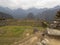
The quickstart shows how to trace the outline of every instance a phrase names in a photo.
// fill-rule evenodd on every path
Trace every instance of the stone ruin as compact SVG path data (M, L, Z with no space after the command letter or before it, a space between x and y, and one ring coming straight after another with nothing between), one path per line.
M57 13L55 17L55 21L54 19L53 21L50 25L50 28L47 28L47 34L49 35L60 36L60 11L57 11Z
M51 25L51 27L55 29L59 29L60 31L60 11L58 11L56 17L55 15L55 19Z
M49 28L48 28L44 31L42 35L43 37L41 38L43 38L40 42L39 44L42 45L49 45L49 43L50 43L48 38L51 38L58 39L59 41L60 37L60 11L58 11L56 17L55 15L55 20L52 20L54 21L50 24Z

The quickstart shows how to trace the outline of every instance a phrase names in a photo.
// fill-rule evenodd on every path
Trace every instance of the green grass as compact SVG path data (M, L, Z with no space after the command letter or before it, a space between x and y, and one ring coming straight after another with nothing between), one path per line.
M11 19L13 20L8 20L7 22L3 22L7 24L3 24L6 26L0 26L0 45L10 45L15 42L23 39L27 37L27 35L25 34L29 33L30 35L33 34L33 31L35 27L39 30L41 31L45 29L41 27L43 26L42 25L41 21L33 20L17 20Z
M9 45L13 43L15 41L21 40L26 37L27 36L25 36L27 31L31 33L31 30L33 30L31 26L3 26L5 27L0 27L0 45Z
M0 34L1 37L18 37L22 35L26 29L32 29L32 27L30 26L3 26L5 27L1 27L0 30L1 33Z
M21 40L26 37L26 33L28 32L28 33L32 34L33 30L34 27L30 26L2 26L4 27L0 27L0 45L10 45L14 42L20 40ZM41 27L40 27L36 27L40 30L44 29Z

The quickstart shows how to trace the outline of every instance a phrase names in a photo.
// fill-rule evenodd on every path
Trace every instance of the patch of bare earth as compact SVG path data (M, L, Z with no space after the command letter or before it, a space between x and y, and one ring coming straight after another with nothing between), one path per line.
M52 38L50 38L49 41L49 45L60 45L60 40Z

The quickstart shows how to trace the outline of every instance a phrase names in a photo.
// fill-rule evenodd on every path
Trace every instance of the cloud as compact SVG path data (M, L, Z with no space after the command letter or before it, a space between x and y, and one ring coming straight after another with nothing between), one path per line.
M25 9L33 7L40 8L47 8L45 7L49 8L53 7L57 5L60 5L60 0L0 0L0 6L2 6L12 8L21 8Z

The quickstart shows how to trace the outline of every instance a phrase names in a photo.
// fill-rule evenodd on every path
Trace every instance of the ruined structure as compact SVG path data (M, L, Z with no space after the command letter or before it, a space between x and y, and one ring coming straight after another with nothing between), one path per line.
M60 11L57 11L57 13L55 17L55 21L54 19L53 21L50 25L50 28L47 28L47 31L48 35L60 36Z
M60 29L60 11L58 11L56 17L55 15L55 20L52 22L54 22L53 27L56 29Z

